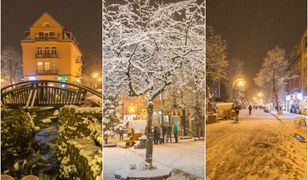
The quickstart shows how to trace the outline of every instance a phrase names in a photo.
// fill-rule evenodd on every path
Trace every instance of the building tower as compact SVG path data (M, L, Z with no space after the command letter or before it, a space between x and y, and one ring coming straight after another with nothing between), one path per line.
M66 31L63 26L59 23L47 13L45 12L42 16L31 25L28 31L25 32L26 36L24 40L21 39L23 68L23 81L32 80L55 80L69 82L79 84L81 80L81 71L82 63L81 58L82 54L78 47L78 43L71 32Z

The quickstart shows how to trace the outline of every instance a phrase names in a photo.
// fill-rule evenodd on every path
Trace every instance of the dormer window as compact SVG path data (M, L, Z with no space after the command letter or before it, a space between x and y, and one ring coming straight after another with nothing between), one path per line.
M50 24L48 22L44 22L43 25L44 28L46 28L50 27Z

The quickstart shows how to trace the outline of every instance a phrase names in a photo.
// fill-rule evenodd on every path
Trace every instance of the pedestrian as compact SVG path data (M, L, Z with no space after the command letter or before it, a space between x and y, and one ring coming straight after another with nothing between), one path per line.
M166 142L165 141L166 131L166 127L164 123L163 122L161 126L162 130L162 143Z
M173 127L173 132L175 139L175 143L178 143L178 130L179 132L177 124L175 123Z
M172 143L172 134L171 136L172 131L172 127L173 126L169 125L167 127L167 136L166 140L168 144L168 142L170 138L170 143Z
M235 115L235 122L238 123L239 121L238 117L239 119L239 113L240 109L241 109L239 105L237 105L234 107Z
M154 127L154 144L158 144L159 138L160 138L159 131L158 127Z
M163 136L162 127L160 126L158 127L159 131L159 143L162 144L163 142Z
M120 127L119 130L119 140L122 141L124 140L123 133L124 135L124 131L123 127Z
M252 110L252 106L250 104L248 110L249 108L249 115L251 115Z

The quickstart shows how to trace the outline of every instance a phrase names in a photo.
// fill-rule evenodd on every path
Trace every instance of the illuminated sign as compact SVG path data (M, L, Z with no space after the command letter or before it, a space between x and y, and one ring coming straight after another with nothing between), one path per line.
M67 81L68 79L68 77L66 76L58 76L57 80L58 79L60 81Z

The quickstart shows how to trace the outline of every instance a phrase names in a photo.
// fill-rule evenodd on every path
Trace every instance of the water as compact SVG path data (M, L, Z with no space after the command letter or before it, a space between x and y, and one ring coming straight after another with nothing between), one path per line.
M41 117L34 120L36 126L40 126L40 129L33 137L32 141L28 143L28 147L15 147L20 148L22 153L18 153L15 157L7 161L5 167L2 172L10 175L14 177L19 179L24 176L32 174L37 176L41 179L48 180L60 179L58 177L59 173L60 163L57 158L57 147L58 129L58 125L56 121L49 124L45 124L41 121L43 116L37 116Z

